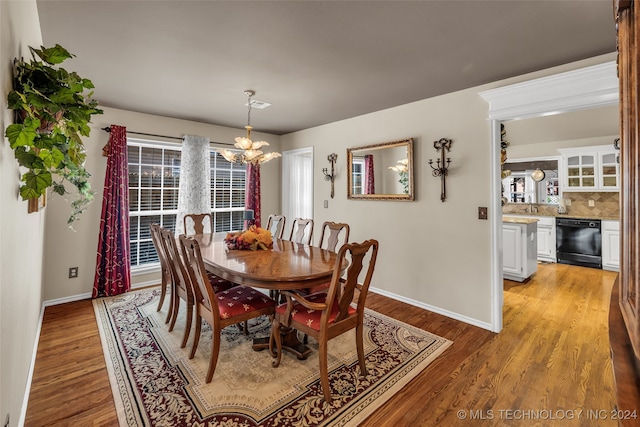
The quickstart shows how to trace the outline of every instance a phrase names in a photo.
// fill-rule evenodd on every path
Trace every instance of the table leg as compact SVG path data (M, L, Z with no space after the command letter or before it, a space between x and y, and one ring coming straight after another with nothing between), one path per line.
M299 360L305 360L311 353L313 351L297 338L297 331L293 328L281 326L280 331L282 343L282 349L290 352L296 355ZM255 338L253 341L253 351L261 351L265 349L269 349L269 343L270 337L265 337L261 338Z

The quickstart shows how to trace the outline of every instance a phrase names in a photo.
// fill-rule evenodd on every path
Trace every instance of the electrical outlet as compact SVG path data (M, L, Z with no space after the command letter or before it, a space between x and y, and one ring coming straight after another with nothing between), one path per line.
M595 207L595 201L593 200L588 200L588 206L591 207Z
M71 267L70 269L69 267L69 272L68 277L71 278L77 278L78 276L78 267Z
M324 208L328 208L328 200L324 200Z
M478 210L478 219L485 220L489 219L488 218L488 208L486 207L479 207Z
M567 206L571 206L571 199L565 199L565 205Z

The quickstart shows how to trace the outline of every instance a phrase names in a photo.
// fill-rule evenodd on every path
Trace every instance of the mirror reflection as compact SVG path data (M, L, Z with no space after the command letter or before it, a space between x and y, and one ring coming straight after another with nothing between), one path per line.
M414 200L413 157L413 138L379 144L351 148L347 149L348 181L348 199L356 199L401 200Z
M503 169L511 171L510 175L503 179L502 184L503 196L508 203L530 203L537 204L558 205L561 195L559 173L559 158L549 158L547 159L525 159L508 161L503 165Z

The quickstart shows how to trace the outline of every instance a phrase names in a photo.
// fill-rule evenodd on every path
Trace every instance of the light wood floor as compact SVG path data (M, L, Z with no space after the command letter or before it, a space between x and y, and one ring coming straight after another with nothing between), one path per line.
M452 340L454 344L416 378L367 419L363 426L503 426L617 426L611 415L616 403L607 326L611 289L617 274L600 270L553 264L541 264L533 279L523 284L505 281L504 330L497 334L374 294L370 295L368 304L372 309ZM91 301L82 301L46 308L27 413L26 426L117 426L117 421Z

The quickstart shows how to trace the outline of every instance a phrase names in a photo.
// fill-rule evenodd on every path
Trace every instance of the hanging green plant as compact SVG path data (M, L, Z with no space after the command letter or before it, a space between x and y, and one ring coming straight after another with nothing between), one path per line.
M65 183L71 183L77 190L78 196L72 203L72 212L67 224L72 225L93 199L94 194L88 181L90 174L84 167L86 153L81 137L90 135L89 123L92 115L104 113L98 107L97 101L92 99L93 90L85 95L85 91L95 88L90 80L56 66L64 61L75 56L56 43L55 47L37 49L29 47L32 56L32 60L14 59L14 86L7 96L8 108L16 111L16 123L10 125L4 130L18 163L26 169L21 178L20 196L25 200L36 199L45 194L50 186L55 194L63 195L68 193Z

